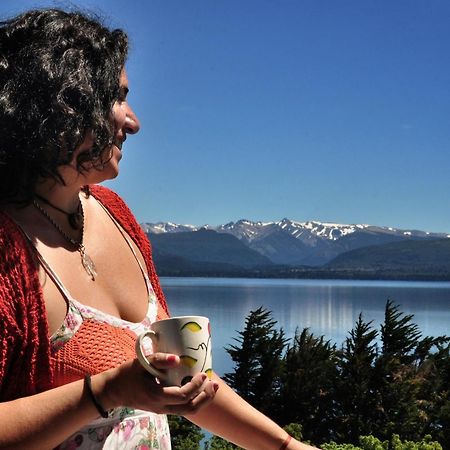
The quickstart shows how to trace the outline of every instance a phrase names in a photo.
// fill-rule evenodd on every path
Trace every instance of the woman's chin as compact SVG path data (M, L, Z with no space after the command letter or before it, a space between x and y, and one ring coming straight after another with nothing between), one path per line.
M119 168L117 163L113 164L109 162L100 169L98 168L89 171L89 173L85 174L86 184L97 184L109 180L116 178L119 174Z
M119 169L118 164L113 165L109 165L106 167L100 173L103 177L103 181L114 179L119 175Z

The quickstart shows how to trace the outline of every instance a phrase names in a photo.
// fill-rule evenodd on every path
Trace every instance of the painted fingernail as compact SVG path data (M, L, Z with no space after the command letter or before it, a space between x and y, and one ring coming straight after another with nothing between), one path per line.
M214 383L213 387L215 392L217 392L217 391L219 388L219 384L218 383Z
M175 362L177 360L177 356L175 355L168 355L166 359L169 362Z
M206 379L207 377L207 375L206 374L202 374L201 377L203 383Z

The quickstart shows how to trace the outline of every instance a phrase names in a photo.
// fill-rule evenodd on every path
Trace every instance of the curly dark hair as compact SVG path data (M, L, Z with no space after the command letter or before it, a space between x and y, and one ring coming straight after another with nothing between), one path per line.
M88 132L93 132L94 143L91 149L80 154L77 159L77 170L81 173L87 163L101 165L107 157L104 150L112 141L114 132L110 117L113 105L119 96L119 79L128 52L128 38L121 29L109 30L97 19L80 12L69 12L56 9L31 10L11 19L0 22L0 124L2 132L0 142L0 201L18 201L27 203L31 200L38 179L51 177L64 184L57 170L59 166L69 163Z

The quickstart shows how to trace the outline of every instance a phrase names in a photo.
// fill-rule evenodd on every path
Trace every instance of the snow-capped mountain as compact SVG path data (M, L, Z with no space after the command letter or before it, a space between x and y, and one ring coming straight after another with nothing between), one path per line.
M313 237L320 239L336 240L357 230L369 227L368 225L347 225L341 224L323 223L315 221L301 222L293 221L286 218L276 222L253 222L246 220L241 220L216 227L215 230L219 232L225 232L230 233L241 239L250 242L277 231L284 233L302 241L309 240Z
M189 225L181 225L170 223L146 223L141 225L147 233L159 234L164 233L193 232L203 229L207 229L233 235L252 249L267 257L273 262L279 264L302 265L312 265L317 266L327 263L340 254L353 249L374 245L378 245L397 241L448 238L450 235L442 233L431 233L418 230L403 230L390 227L382 227L363 224L348 224L324 223L317 221L298 222L286 218L275 222L256 222L244 219L217 226L204 225L200 227Z
M166 233L171 233L184 232L197 231L199 228L193 225L181 225L169 222L160 222L156 223L145 223L141 224L143 230L147 233L159 234Z

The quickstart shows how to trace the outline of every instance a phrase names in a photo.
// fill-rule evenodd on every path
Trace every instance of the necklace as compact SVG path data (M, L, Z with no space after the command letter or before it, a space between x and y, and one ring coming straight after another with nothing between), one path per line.
M41 201L60 212L66 215L68 219L69 224L73 230L78 230L82 229L84 217L81 202L81 200L78 205L76 212L70 213L57 206L53 204L47 199L37 194L34 195Z
M91 278L94 282L97 274L95 265L93 261L87 253L85 247L83 243L84 233L84 210L80 201L81 208L82 226L81 228L82 232L81 239L82 240L78 241L68 236L58 223L54 220L36 199L34 199L33 204L55 228L64 238L68 242L75 247L80 254L81 260L82 265L86 272Z

